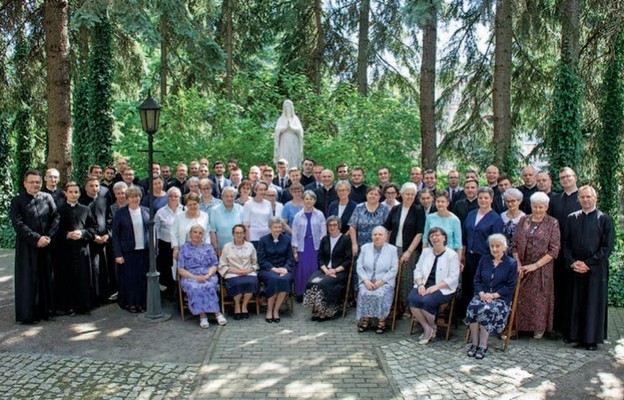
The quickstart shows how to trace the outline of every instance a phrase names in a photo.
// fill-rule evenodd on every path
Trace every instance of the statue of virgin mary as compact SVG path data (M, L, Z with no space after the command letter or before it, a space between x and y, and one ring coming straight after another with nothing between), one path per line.
M276 164L279 159L286 159L291 167L301 167L303 156L303 129L299 118L295 115L293 102L290 100L285 100L283 104L283 111L276 123L274 131L274 161Z

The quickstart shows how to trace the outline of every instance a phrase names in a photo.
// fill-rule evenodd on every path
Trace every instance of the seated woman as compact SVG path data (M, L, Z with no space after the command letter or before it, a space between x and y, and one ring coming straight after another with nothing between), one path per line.
M431 246L424 249L414 271L414 286L408 296L408 303L412 314L423 328L423 334L420 338L419 344L426 344L436 336L436 329L435 320L438 308L442 304L452 301L453 296L457 288L459 277L459 255L453 250L446 247L447 241L447 234L442 228L434 227L429 230L427 239Z
M465 322L469 327L471 335L471 345L467 353L468 356L483 359L486 353L490 334L500 334L506 326L510 313L518 272L516 260L506 254L508 244L503 234L493 234L488 237L488 243L491 254L481 257L474 278L474 296L468 305L466 313Z
M318 255L318 263L319 269L312 274L307 283L306 290L304 294L303 305L313 309L312 319L321 322L326 321L334 317L339 310L346 286L352 263L351 241L348 235L341 233L341 219L336 216L330 216L326 223L328 234L321 239Z
M189 309L193 315L200 315L200 328L209 328L207 313L214 313L219 325L224 325L228 322L220 312L219 299L217 293L218 279L216 275L217 269L217 257L213 246L204 242L205 232L204 226L199 223L192 225L189 234L189 239L180 249L178 256L178 269L181 280L181 288L187 294Z
M260 268L259 277L264 286L264 291L267 298L267 309L265 319L266 323L280 323L280 319L279 310L287 294L292 291L293 277L291 272L294 266L293 255L290 235L282 232L283 219L279 217L271 217L268 224L270 230L269 234L261 237L258 242L258 263Z
M249 315L248 310L248 304L254 293L258 293L258 281L257 274L258 266L256 250L250 242L245 241L246 230L244 224L237 224L232 228L233 241L226 244L223 248L218 268L221 275L224 279L224 284L228 294L234 301L234 320L248 319Z
M370 327L372 318L378 319L376 334L383 334L386 329L386 319L392 306L396 277L398 270L398 257L396 247L387 243L388 235L387 230L382 226L377 226L372 231L372 243L363 244L357 263L357 272L359 280L359 287L356 311L359 323L358 332L364 332Z

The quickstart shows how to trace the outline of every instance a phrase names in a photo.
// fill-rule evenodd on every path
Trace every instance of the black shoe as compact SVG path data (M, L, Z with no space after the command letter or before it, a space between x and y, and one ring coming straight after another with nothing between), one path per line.
M71 317L75 317L76 316L76 312L74 310L70 310L67 312L67 316Z
M597 349L597 344L595 343L588 343L585 348L586 350L591 351L596 351Z
M265 318L265 322L269 323L273 323L274 320L271 318Z
M475 359L480 359L478 360L484 359L487 351L487 348L477 347L477 349L475 353Z
M279 318L273 318L273 323L280 323L281 321L281 319Z
M242 313L235 313L234 316L234 320L241 320L242 318Z
M317 320L319 322L323 322L328 321L333 319L333 317L318 317Z
M472 344L467 352L467 356L470 357L475 357L477 349L477 345L476 347L473 343L473 346Z
M296 296L296 302L298 303L302 303L303 301L303 297L302 295L300 296Z
M243 320L249 319L249 313L247 312L243 312L241 315L241 319L245 319Z
M311 319L311 321L319 321L319 317L317 316L312 316Z

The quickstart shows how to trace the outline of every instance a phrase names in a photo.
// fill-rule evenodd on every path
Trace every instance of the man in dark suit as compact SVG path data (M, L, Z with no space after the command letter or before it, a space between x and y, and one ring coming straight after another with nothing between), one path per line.
M280 187L283 191L288 188L291 184L288 174L288 167L289 165L287 159L279 159L276 166L277 170L277 175L273 178L272 183Z
M224 162L220 161L216 161L213 165L213 174L210 178L214 183L212 191L212 195L216 198L221 198L222 191L225 187L232 186L232 181L224 176L226 167Z
M462 189L460 185L459 171L453 169L448 172L447 179L448 185L446 189L445 189L449 196L449 199L452 205L455 194L460 192Z
M501 175L498 179L498 192L494 196L493 200L492 207L499 215L508 209L506 205L503 197L504 193L507 189L511 188L512 186L510 178L506 175Z
M313 169L314 181L310 183L305 186L305 190L314 190L320 188L322 188L323 184L322 180L321 179L321 173L324 169L323 165L318 164L313 167Z

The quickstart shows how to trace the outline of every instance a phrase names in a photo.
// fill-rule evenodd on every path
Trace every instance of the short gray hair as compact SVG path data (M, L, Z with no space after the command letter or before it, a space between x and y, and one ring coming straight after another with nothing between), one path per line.
M274 224L278 224L282 225L283 223L283 219L279 216L272 216L271 218L270 216L268 223L268 227L271 228Z
M134 197L142 197L142 192L138 187L134 186L133 186L126 189L125 194L127 198Z
M227 186L222 190L221 194L223 195L230 192L235 196L237 195L237 191L234 187L230 186Z
M337 191L339 186L343 186L344 187L350 191L351 191L351 185L348 181L344 180L341 180L336 183L335 188Z
M515 188L508 188L503 194L503 198L506 199L509 197L512 197L520 202L522 202L523 198L523 193L519 190Z
M507 239L504 234L496 233L491 235L488 238L488 245L492 243L492 242L496 242L500 243L503 247L506 252L508 245Z
M181 193L180 189L174 186L167 190L167 195L169 195L173 193L177 193L179 197L181 197Z
M303 196L301 197L305 198L307 196L311 197L315 199L315 201L317 200L317 196L315 192L311 190L306 190L303 194Z
M382 231L386 236L388 235L388 231L387 230L383 225L379 225L375 227L374 227L372 231L372 233L375 233L377 231Z
M487 193L493 200L494 194L493 189L488 186L485 186L478 189L477 195L484 193Z
M113 191L121 189L122 190L125 192L126 191L128 187L126 183L122 181L119 181L113 185Z
M530 198L530 204L533 205L539 205L548 206L549 204L550 199L548 195L546 193L542 192L535 192Z
M408 190L413 190L416 195L418 191L417 185L412 182L407 182L403 184L400 190L400 194L402 195L403 194Z

